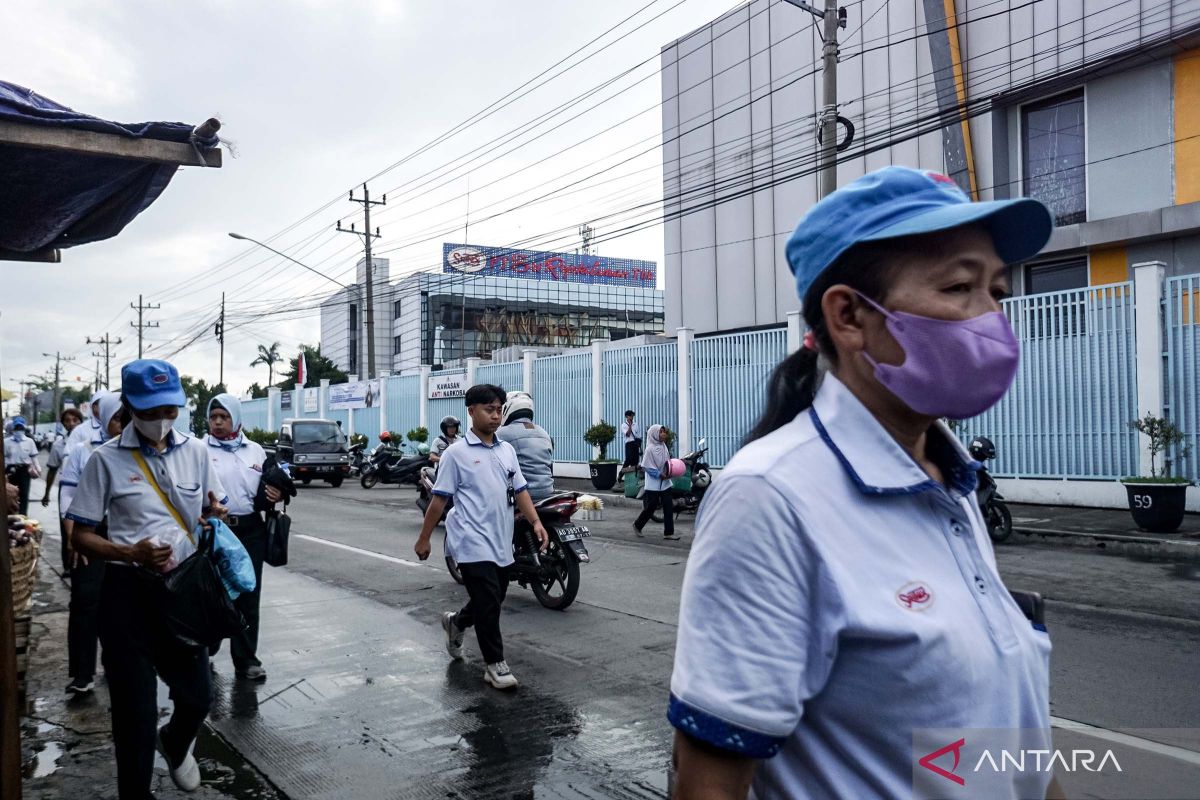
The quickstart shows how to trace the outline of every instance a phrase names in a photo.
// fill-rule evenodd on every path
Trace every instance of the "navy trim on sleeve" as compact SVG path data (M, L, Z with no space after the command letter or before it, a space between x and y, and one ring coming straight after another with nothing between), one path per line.
M65 515L66 518L76 522L94 527L98 527L101 523L101 521L91 519L75 514L69 512Z
M683 702L672 693L669 701L668 720L677 729L690 736L722 749L755 759L767 759L776 755L786 741L786 737L776 737L753 731L732 724Z
M453 493L448 492L441 490L434 489L433 492L434 495L447 498L453 498Z

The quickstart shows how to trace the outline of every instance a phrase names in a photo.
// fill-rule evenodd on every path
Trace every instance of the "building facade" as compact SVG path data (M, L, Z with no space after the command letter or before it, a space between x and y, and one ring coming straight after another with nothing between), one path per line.
M550 351L586 346L598 338L615 340L663 332L663 293L655 287L658 269L653 262L570 253L556 253L451 244L444 245L442 273L418 272L391 284L385 259L376 259L375 312L377 371L398 373L427 364L436 368L462 366L468 358L491 359L493 351L526 347ZM341 290L321 305L322 353L351 374L360 374L365 326L361 311L365 271L359 266L360 285Z
M854 134L839 156L838 185L890 163L945 172L977 200L1032 196L1047 202L1059 225L1049 245L1034 262L1013 267L1014 294L1044 293L1129 280L1133 263L1162 261L1168 277L1200 270L1200 0L1166 0L1156 3L1113 0L870 0L850 6L847 27L840 32L839 94L840 138ZM662 49L665 224L665 312L668 331L684 325L702 333L779 325L800 306L782 249L800 216L818 199L815 130L821 95L820 42L808 14L789 4L754 0Z

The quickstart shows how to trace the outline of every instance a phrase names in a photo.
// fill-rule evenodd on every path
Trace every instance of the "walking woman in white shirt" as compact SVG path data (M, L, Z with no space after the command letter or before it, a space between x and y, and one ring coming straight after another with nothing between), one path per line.
M938 418L967 419L998 403L1016 374L1020 349L999 302L1009 290L1005 265L1034 257L1051 235L1051 216L1041 203L1027 199L974 203L945 175L889 166L843 187L812 207L788 242L787 255L811 330L802 349L780 365L771 379L766 410L748 445L735 455L702 504L684 583L668 714L676 732L676 798L700 798L885 798L916 797L1041 798L1051 792L1051 774L1033 770L963 776L981 746L1033 749L1049 747L1049 637L1040 621L1028 619L1003 585L974 494L978 466ZM967 786L917 764L924 755Z

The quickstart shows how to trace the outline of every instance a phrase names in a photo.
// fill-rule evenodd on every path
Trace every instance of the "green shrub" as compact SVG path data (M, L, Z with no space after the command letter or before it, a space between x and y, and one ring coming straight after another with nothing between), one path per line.
M586 443L599 449L599 461L607 461L607 448L616 437L616 428L607 422L601 421L588 428L583 437Z
M245 437L261 445L276 446L278 435L276 431L268 431L257 428L243 429Z
M407 435L407 439L412 442L421 443L426 443L429 438L429 432L427 428L422 426L410 430Z

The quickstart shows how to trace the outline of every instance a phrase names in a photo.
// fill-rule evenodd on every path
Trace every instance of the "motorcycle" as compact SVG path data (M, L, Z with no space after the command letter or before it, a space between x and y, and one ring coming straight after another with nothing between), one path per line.
M978 470L977 501L983 516L988 533L993 542L1000 543L1010 538L1013 531L1011 514L1002 495L998 492L998 485L984 465ZM996 458L996 449L993 443L985 437L975 437L968 447L969 454L982 465Z
M421 468L418 484L418 495L416 499L416 504L423 514L427 511L433 496L433 489L436 473L435 469L432 465ZM448 512L453 506L453 498L448 498L438 525L444 523Z
M698 442L698 448L686 454L681 459L687 467L687 471L683 479L678 479L672 486L673 505L676 518L683 513L696 514L703 498L712 481L711 467L703 460L708 450L705 437ZM663 523L663 516L661 510L655 510L650 517L656 523ZM681 483L688 488L680 488Z
M580 583L580 563L590 563L590 557L584 539L591 535L587 528L572 523L571 518L577 510L578 493L559 493L534 504L538 515L549 537L546 552L539 552L539 546L531 525L518 513L513 535L514 563L508 569L509 581L531 589L541 605L549 609L563 611L571 605L578 594ZM463 580L456 561L447 551L444 557L451 577L461 585Z
M364 463L361 469L360 485L365 489L370 489L379 484L405 484L418 485L422 468L430 465L428 445L418 445L417 454L406 454L401 450L383 445L378 446Z
M365 443L358 443L350 446L349 450L350 466L350 473L352 476L361 475L363 466L365 462L365 457L364 453Z

